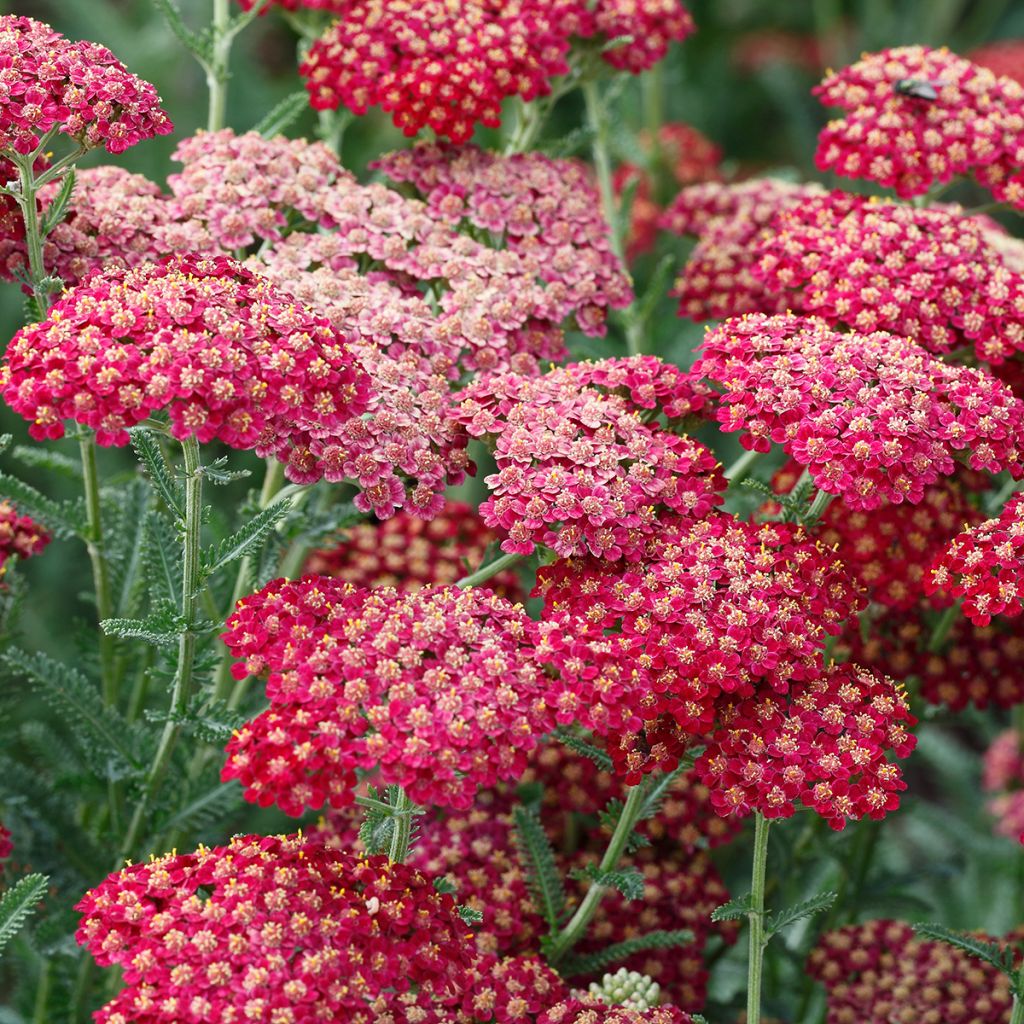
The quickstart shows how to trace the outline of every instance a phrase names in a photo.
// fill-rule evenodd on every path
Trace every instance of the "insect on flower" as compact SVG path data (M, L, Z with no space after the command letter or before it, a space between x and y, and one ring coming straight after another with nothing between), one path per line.
M895 92L899 95L932 102L938 99L939 93L948 83L942 80L931 81L926 79L904 78L896 81L893 86Z

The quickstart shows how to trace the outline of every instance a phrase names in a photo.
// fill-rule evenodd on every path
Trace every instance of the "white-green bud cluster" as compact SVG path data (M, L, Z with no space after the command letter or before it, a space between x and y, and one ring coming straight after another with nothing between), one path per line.
M619 1005L641 1010L651 1009L658 1005L660 998L660 986L648 976L635 971L628 971L621 967L615 974L605 974L600 983L591 983L589 990L591 995L609 1005Z

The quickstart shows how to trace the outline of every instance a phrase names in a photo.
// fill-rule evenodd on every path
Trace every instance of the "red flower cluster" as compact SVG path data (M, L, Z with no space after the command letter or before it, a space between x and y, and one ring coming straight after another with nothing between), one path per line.
M569 997L569 991L559 975L537 956L524 955L499 959L492 956L481 957L473 966L471 986L451 1024L534 1024L545 1010ZM448 1024L447 1018L442 1024Z
M766 688L783 694L795 681L816 679L825 643L862 604L857 590L832 552L808 540L799 528L786 524L753 525L721 513L696 522L663 520L636 560L613 563L584 558L558 562L539 571L537 593L544 597L548 644L554 646L556 636L606 638L619 662L640 676L628 693L634 715L648 722L666 712L689 734L701 736L712 726L719 705ZM600 725L603 708L598 698L587 707L588 725ZM562 670L570 675L575 665L568 658ZM584 656L577 671L589 672ZM613 703L621 703L624 695L613 693Z
M1001 201L1024 205L1024 178L1018 144L1024 128L1024 90L1017 81L1001 77L944 49L934 50L919 46L905 46L867 55L862 60L826 78L814 91L825 105L842 108L846 116L829 123L820 133L816 160L818 168L848 177L865 178L894 189L902 199L926 193L932 186L972 172Z
M732 184L710 182L683 189L664 212L659 223L666 230L677 234L697 236L699 239L671 292L680 299L679 315L697 321L740 315L751 312L781 312L786 308L784 298L768 291L755 275L757 248L777 214L805 199L820 196L824 190L813 184L800 185L767 178Z
M693 375L703 375L726 389L716 416L726 431L744 431L740 439L745 448L766 452L777 442L808 471L819 489L842 497L851 508L874 509L886 501L919 503L929 485L954 472L954 456L961 453L972 469L1024 476L1024 406L1003 383L981 370L943 363L915 344L881 332L868 335L836 333L818 318L754 315L730 320L706 335Z
M461 402L451 415L473 436L490 439L499 472L485 478L492 496L479 507L486 525L505 531L504 551L529 554L539 542L565 557L588 553L613 560L632 550L656 529L658 508L700 518L719 502L724 483L715 459L703 445L647 421L658 407L670 418L685 415L703 402L703 396L680 370L651 356L556 368L536 380L512 373L479 380L460 392Z
M109 50L98 44L84 41L71 42L45 24L26 17L0 16L0 149L29 155L46 146L55 132L66 134L85 149L103 145L109 153L120 153L139 142L172 131L173 126L159 105L160 99L154 87L128 72Z
M601 57L615 68L637 74L649 69L666 56L670 43L682 41L695 31L693 19L680 0L577 0L570 15L573 34L588 39L596 37L605 44Z
M250 799L295 815L328 802L337 808L352 802L356 769L378 768L380 781L402 785L414 801L464 809L470 807L476 787L519 777L538 738L552 728L560 689L545 677L533 655L532 622L522 609L481 588L430 587L405 596L389 588L363 592L328 577L308 576L297 582L278 580L239 602L223 637L232 654L245 660L233 666L236 678L266 673L270 708L235 734L228 747L223 779L240 778Z
M301 68L314 109L336 109L340 104L361 115L374 105L392 114L394 122L409 137L426 127L459 143L468 140L478 122L492 127L501 124L501 101L513 95L529 101L550 91L549 78L569 72L566 56L570 44L561 24L573 3L538 0L363 0L345 4L344 13L311 48Z
M788 697L760 693L723 710L722 721L696 765L697 773L711 790L711 800L719 814L744 816L756 811L769 818L792 816L797 801L821 815L836 830L844 828L847 821L869 816L879 820L899 805L898 793L905 788L899 767L886 759L888 754L906 758L917 742L906 730L917 721L910 713L907 698L895 682L850 664L832 667L822 678L792 685Z
M966 1024L1006 1024L1013 1004L1009 978L991 966L948 944L916 938L911 925L891 920L874 920L826 933L809 956L808 973L825 986L828 996L827 1024L855 1024L884 1021L888 1024L943 1024L956 1021Z
M624 1006L608 1007L601 1003L590 1000L573 998L551 1008L539 1018L538 1024L692 1024L691 1016L674 1005L665 1005L645 1010L640 1010Z
M446 501L441 511L428 523L403 511L381 524L359 524L345 530L335 547L314 552L306 564L306 572L334 577L358 587L370 589L382 586L393 587L402 592L414 592L425 586L453 584L481 564L489 547L498 541L498 535L484 525L470 506L462 502ZM488 587L503 597L516 601L521 595L521 588L515 571L506 570L488 580Z
M986 44L971 51L968 57L973 63L990 70L999 78L1005 77L1015 80L1024 86L1024 39L1003 39Z
M1001 835L1024 842L1024 752L1022 748L1021 735L1014 729L1009 729L998 735L985 752L983 762L982 789L992 794L986 802L986 809L995 820L995 831Z
M11 837L11 832L0 823L0 862L8 859L13 851L14 847Z
M76 936L101 966L120 966L126 987L94 1016L99 1024L190 1024L250 1020L311 1024L326 1018L361 1024L387 1019L408 1024L424 1020L432 1010L467 992L473 952L471 936L457 915L452 897L438 894L429 880L417 871L382 857L357 858L293 836L236 836L228 845L181 855L170 854L122 869L88 892L76 907L83 916Z
M394 181L413 184L425 199L433 219L464 229L485 231L500 239L506 250L530 261L537 277L545 283L544 292L549 308L542 316L558 324L572 316L584 332L591 335L603 334L607 308L623 308L633 299L629 280L614 253L598 195L585 166L576 161L553 159L537 152L502 156L473 147L421 144L386 156L376 164Z
M127 445L127 428L166 408L175 438L195 436L203 443L215 438L235 448L249 449L287 461L290 477L307 481L320 477L308 467L308 441L366 409L367 378L328 322L297 306L291 298L229 258L186 255L131 270L116 268L97 275L56 303L44 321L24 328L13 338L0 374L0 390L10 407L30 421L30 434L37 439L62 437L66 418L96 429L99 444Z
M964 597L962 611L975 625L986 626L993 616L1013 617L1024 611L1024 592L1019 581L1024 559L1024 497L1017 497L1008 502L999 516L969 527L950 542L946 548L935 560L925 586L927 594L942 591L956 597Z
M7 560L15 556L24 559L41 553L51 540L51 536L46 529L27 515L19 515L15 507L7 500L0 498L0 576Z

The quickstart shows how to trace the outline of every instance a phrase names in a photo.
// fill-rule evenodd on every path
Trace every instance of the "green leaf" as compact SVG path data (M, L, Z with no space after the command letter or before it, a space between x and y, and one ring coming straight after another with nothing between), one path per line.
M369 855L384 854L389 850L395 827L395 819L388 804L381 799L382 795L374 786L368 786L368 796L374 805L367 807L366 814L359 830L359 837Z
M202 571L205 576L213 575L228 565L246 556L262 545L268 536L288 514L291 508L291 502L287 499L271 505L257 514L254 518L233 534L221 542L216 548L208 551L204 558Z
M674 255L666 254L658 263L652 275L643 296L637 304L636 315L638 321L641 325L646 324L655 311L659 302L667 293L669 280L671 276L674 264Z
M208 743L223 745L229 740L236 730L246 723L250 716L242 712L233 710L223 701L212 701L201 712L191 711L179 714L173 714L160 710L148 710L144 713L147 721L163 723L170 720L181 725L185 734L194 735Z
M561 727L554 730L553 735L568 748L592 761L602 771L610 772L614 769L611 757L597 746L591 743L569 728Z
M220 486L251 476L251 471L247 469L231 470L227 469L228 461L227 456L222 456L211 463L202 467L202 476L212 484Z
M433 881L435 891L440 894L452 895L453 896L457 894L457 887L448 879L444 877L436 877Z
M645 796L638 816L637 821L645 820L655 816L661 811L665 799L671 788L685 771L690 770L687 766L681 765L672 771L653 777Z
M514 809L514 839L522 865L527 872L528 882L536 907L552 929L558 927L565 910L566 894L550 842L537 815L521 806Z
M11 454L16 459L25 465L74 480L80 480L82 475L80 463L76 460L49 448L18 445L14 447Z
M240 787L234 783L218 785L189 800L162 823L154 832L162 834L177 831L182 831L193 834L211 826L222 827L227 818L241 807L243 802Z
M155 6L161 11L171 30L183 45L200 61L209 61L212 57L212 48L209 41L205 39L186 25L175 0L153 0Z
M40 228L42 237L44 240L64 218L67 212L76 184L75 171L72 167L64 176L59 190L54 200L44 213Z
M477 924L483 922L483 912L460 904L456 909L457 913L464 923L469 924Z
M598 813L601 826L610 832L614 831L621 817L624 807L623 801L617 798L610 799L604 809ZM650 839L632 829L626 840L625 853L631 854L642 848L650 845Z
M0 901L0 952L20 929L33 911L34 907L46 893L48 878L40 874L33 874L24 877L4 893Z
M274 107L252 128L266 139L284 131L294 123L309 107L309 94L304 90L299 90L290 94Z
M838 894L833 891L824 891L810 898L769 916L766 923L766 931L768 938L794 923L802 919L830 908L837 899Z
M133 427L129 431L131 445L137 456L146 469L148 478L155 491L167 507L179 521L184 521L184 507L182 501L181 489L165 459L159 444L150 430L142 427Z
M985 962L1015 981L1016 977L1014 951L997 943L985 941L969 934L955 931L935 923L922 923L913 926L916 933L921 936L943 942L956 948L969 955Z
M87 524L83 502L58 502L45 496L34 487L0 470L0 495L9 499L18 506L19 510L32 516L55 535L62 538L80 536Z
M559 968L567 975L594 974L619 961L624 960L635 953L655 949L670 949L689 944L694 941L694 932L684 929L677 930L656 930L637 937L609 945L594 953L569 955Z
M618 890L628 900L636 900L642 898L644 891L644 884L643 877L639 871L631 868L608 871L603 871L595 865L591 864L581 868L574 868L570 873L570 877L578 879L588 879L595 885Z
M751 894L749 893L718 906L712 911L710 917L713 922L719 922L739 919L747 916L752 911Z
M181 576L181 546L174 529L163 514L157 511L151 511L146 515L142 554L143 562L147 576L151 582L150 591L154 603L161 602L171 607L178 608L181 602L180 584Z
M99 625L106 635L124 639L137 639L154 646L176 646L186 627L184 620L179 617L175 628L169 628L167 617L157 613L144 619L114 618L102 620Z

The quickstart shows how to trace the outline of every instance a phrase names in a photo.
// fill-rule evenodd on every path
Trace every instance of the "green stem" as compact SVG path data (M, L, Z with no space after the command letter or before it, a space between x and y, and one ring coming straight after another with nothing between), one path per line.
M956 620L959 613L959 603L954 603L944 611L934 626L927 644L927 651L934 653L940 651L944 645L950 631Z
M230 15L229 0L213 0L212 37L212 59L205 66L209 96L207 129L213 132L225 126L230 54L232 36L229 31Z
M43 255L43 237L38 215L37 194L39 186L35 178L33 165L29 159L24 157L16 160L19 173L20 193L17 198L25 228L25 241L29 264L29 273L34 297L41 311L45 312L49 305L49 293L41 284L47 276Z
M1009 1024L1024 1024L1024 967L1022 967L1017 977L1017 984L1018 994L1014 995L1011 1014Z
M505 569L517 564L525 557L521 554L515 553L506 553L496 559L457 581L455 585L461 588L465 588L481 585Z
M393 808L394 814L394 827L389 852L389 860L394 863L403 863L408 854L412 830L412 819L415 806L401 787L396 787L398 791Z
M548 958L554 965L563 958L583 936L604 895L605 887L592 883L573 915L552 942L548 951ZM614 831L599 866L599 872L613 871L618 865L643 806L645 798L645 789L642 784L630 788Z
M747 1024L761 1024L761 999L764 953L766 947L764 902L768 845L770 821L758 812L755 816L755 832L749 919L749 941L747 1004Z
M625 273L629 273L624 251L622 218L614 191L612 177L608 120L597 83L588 79L582 86L589 128L592 134L592 154L597 176L603 212L609 226L611 246ZM636 315L636 305L634 301L622 312L628 353L633 356L639 354L642 348L641 327Z
M836 495L820 490L818 490L808 509L806 516L809 523L816 523L832 501L835 499Z
M746 451L735 460L729 467L724 470L724 477L731 483L738 483L748 476L751 468L762 453L752 450Z
M52 979L52 964L48 959L41 964L32 1020L32 1024L48 1024L50 1017L48 1011L48 1005Z
M94 438L83 431L80 437L80 449L87 519L87 532L84 538L91 564L96 598L97 617L100 622L113 616L113 606L102 522L99 479ZM112 706L117 703L117 682L114 670L114 638L106 635L101 629L98 640L102 692L105 703Z
M179 642L177 664L172 691L170 714L164 725L155 755L122 846L119 863L131 855L138 841L147 813L165 778L182 726L181 719L188 709L191 696L196 646L195 622L198 603L202 508L202 469L199 443L193 436L182 440L185 475L185 511L181 617L183 621L183 630Z

